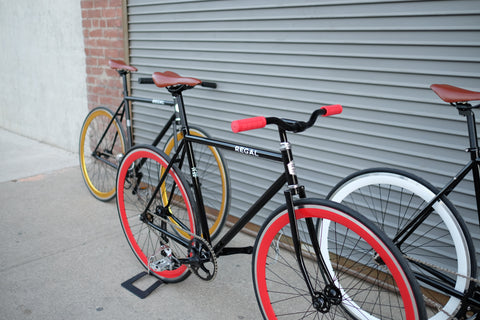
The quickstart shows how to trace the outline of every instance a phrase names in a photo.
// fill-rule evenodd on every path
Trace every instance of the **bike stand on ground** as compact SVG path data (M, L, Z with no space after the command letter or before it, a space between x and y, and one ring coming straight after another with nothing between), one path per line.
M148 275L149 275L149 273L145 271L141 272L130 279L122 283L121 286L123 287L138 297L142 299L146 298L147 297L156 289L162 285L166 284L166 283L156 278L155 277L156 281L146 289L142 290L134 285L135 282L139 280Z

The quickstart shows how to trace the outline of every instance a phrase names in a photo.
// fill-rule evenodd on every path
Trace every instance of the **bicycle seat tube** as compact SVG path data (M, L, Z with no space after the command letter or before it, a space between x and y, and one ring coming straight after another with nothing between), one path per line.
M123 87L123 96L124 112L120 114L120 122L122 122L124 114L125 114L126 121L127 137L128 142L127 143L127 147L130 148L133 144L132 137L131 120L131 116L130 112L131 108L131 103L129 99L127 76L129 72L124 70L117 70L117 71L120 75L122 77Z
M480 105L474 106L468 103L463 104L456 104L459 114L466 117L468 133L469 137L469 147L466 151L470 153L474 183L475 192L476 198L477 211L479 226L480 224L480 172L479 168L480 160L479 156L478 139L476 125L475 115L472 109L480 106Z
M203 238L209 243L211 243L210 233L209 230L206 214L203 198L201 191L201 184L197 172L197 167L194 155L192 144L190 141L181 141L186 142L181 145L185 148L186 154L190 168L190 173L192 180L193 188L199 212L199 220ZM183 90L190 88L190 86L182 85L178 87L171 87L167 88L174 98L175 106L175 111L180 119L181 130L185 138L189 133L189 128L182 93ZM175 154L176 157L180 151L181 153L183 148L179 147Z

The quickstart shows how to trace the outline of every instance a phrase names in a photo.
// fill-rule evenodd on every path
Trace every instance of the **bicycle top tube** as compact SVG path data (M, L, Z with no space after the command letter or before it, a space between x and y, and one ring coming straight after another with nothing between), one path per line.
M244 131L262 128L269 124L276 124L283 130L295 132L301 132L312 126L319 115L328 116L341 113L343 108L339 105L333 105L329 106L325 106L313 112L308 122L285 119L281 119L273 117L266 118L264 117L256 117L232 121L231 125L232 131L236 133ZM275 161L282 161L282 157L280 153L256 147L241 145L238 143L213 138L203 137L188 134L184 137L186 141L189 141L195 143L216 147L255 157L263 158Z

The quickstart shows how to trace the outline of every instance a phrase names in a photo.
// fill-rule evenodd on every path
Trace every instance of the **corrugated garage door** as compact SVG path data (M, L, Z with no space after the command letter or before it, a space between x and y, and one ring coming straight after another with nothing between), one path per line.
M245 1L162 1L128 0L128 29L131 63L139 68L141 76L150 75L154 71L172 70L182 75L217 81L219 85L216 90L202 88L188 91L185 96L191 123L203 126L212 136L252 143L272 149L277 149L276 132L270 128L237 135L230 132L230 121L240 118L261 115L305 119L310 112L322 105L340 103L345 107L342 115L320 120L315 128L292 138L300 175L311 196L325 196L334 184L353 171L375 166L387 166L407 169L425 178L437 186L447 182L467 159L463 150L467 145L464 121L453 108L442 103L428 87L433 83L446 83L480 91L480 1L290 1L249 0ZM277 174L280 166L235 154L226 154L231 172L233 195L231 214L238 217ZM157 106L136 104L134 108L135 139L137 143L149 142L170 113ZM452 197L469 224L476 223L472 183L463 184ZM168 99L168 95L152 86L139 85L132 80L133 94ZM256 219L257 224L283 199L279 198ZM476 227L471 229L479 249L479 233Z

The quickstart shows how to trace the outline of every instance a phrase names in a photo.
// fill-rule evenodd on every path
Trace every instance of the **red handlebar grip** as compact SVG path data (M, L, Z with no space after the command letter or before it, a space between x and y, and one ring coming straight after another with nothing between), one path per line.
M236 133L243 131L251 130L256 129L262 128L266 126L266 117L262 117L258 116L260 117L255 117L246 119L236 120L231 123L231 127L233 132Z
M337 104L335 105L324 106L320 109L324 109L325 111L324 117L333 115L342 113L343 109L341 105Z

